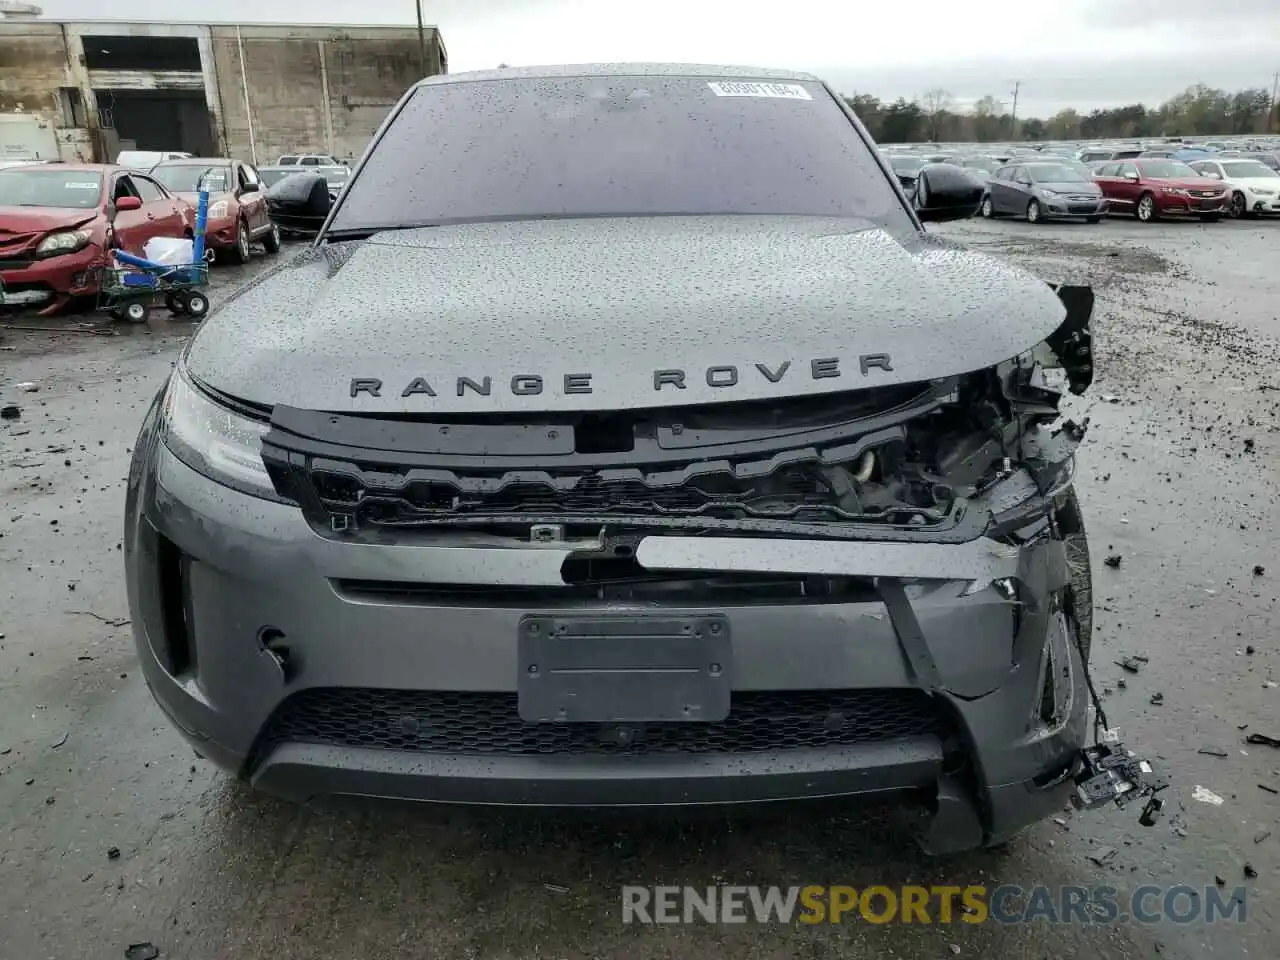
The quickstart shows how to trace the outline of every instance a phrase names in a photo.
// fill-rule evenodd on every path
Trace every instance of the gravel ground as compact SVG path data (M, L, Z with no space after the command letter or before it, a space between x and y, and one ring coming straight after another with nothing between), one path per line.
M633 958L1007 957L1274 957L1280 831L1280 750L1242 742L1250 731L1280 736L1276 613L1280 383L1280 222L1058 225L971 221L939 231L1025 264L1047 279L1095 284L1098 380L1072 413L1092 418L1079 475L1096 568L1095 672L1110 716L1127 741L1158 757L1175 779L1166 818L1153 828L1138 827L1135 811L1109 810L1042 823L1005 850L930 861L905 844L883 811L788 806L734 816L594 818L339 804L304 809L237 789L184 746L146 694L134 660L119 554L123 480L140 415L181 349L189 326L162 318L97 334L85 318L0 327L0 401L22 405L22 419L0 423L0 948L6 959L124 957L129 944L153 943L161 958ZM653 928L620 923L620 884L1034 884L1213 886L1248 889L1245 923L1045 925L682 925ZM215 268L214 302L269 263L258 257L248 268ZM1125 675L1114 662L1133 653L1150 658L1137 676ZM1219 794L1221 806L1194 800L1197 785ZM1122 557L1118 568L1097 562L1103 554Z

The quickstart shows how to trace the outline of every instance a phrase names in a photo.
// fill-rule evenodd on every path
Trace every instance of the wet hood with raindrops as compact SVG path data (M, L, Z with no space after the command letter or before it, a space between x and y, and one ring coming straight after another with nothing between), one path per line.
M895 235L867 221L810 217L701 216L520 221L457 225L394 231L308 250L231 297L208 321L190 345L184 364L194 378L221 393L249 403L341 412L450 414L609 410L812 395L914 382L985 369L1035 347L1062 324L1065 306L1048 285L1020 269L926 234Z

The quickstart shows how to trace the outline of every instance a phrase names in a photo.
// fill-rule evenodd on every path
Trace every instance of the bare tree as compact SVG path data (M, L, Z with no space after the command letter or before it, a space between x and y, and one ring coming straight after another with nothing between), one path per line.
M925 92L921 104L923 113L928 123L930 132L930 140L937 142L940 119L950 110L952 98L948 91L940 88L934 88Z

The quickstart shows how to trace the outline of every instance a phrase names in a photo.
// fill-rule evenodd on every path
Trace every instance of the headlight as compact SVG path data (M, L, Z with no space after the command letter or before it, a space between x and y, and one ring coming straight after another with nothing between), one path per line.
M229 203L225 199L211 203L206 214L209 219L220 219L229 216Z
M280 501L261 458L261 441L270 426L240 415L208 398L186 380L181 372L175 371L169 382L163 403L161 433L164 443L177 458L194 470L219 483L258 497Z
M36 250L38 256L53 256L73 252L82 248L90 242L90 232L83 230L76 230L51 234L43 239Z
M1251 188L1251 192L1258 196L1270 197L1276 195L1276 190L1257 188Z

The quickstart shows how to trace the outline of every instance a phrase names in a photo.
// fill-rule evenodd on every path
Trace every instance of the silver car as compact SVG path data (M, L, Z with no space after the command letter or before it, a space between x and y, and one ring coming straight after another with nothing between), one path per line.
M1038 161L1007 165L997 170L988 183L980 210L983 217L1020 216L1033 223L1045 220L1082 218L1091 223L1097 223L1107 212L1107 203L1101 189L1092 179L1081 164L1071 161Z

